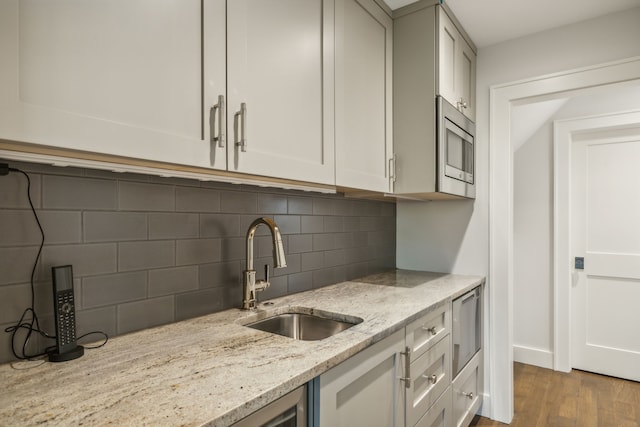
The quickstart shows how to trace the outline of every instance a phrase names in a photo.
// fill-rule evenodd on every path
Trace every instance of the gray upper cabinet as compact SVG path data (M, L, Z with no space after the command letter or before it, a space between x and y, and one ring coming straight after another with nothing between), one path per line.
M436 19L438 23L437 40L437 93L441 95L473 121L475 121L475 91L476 57L475 49L467 40L442 7L436 7Z
M394 149L397 164L394 190L395 194L432 200L451 197L443 193L438 193L437 171L438 163L436 141L436 96L440 95L473 121L475 117L475 78L476 60L475 49L453 17L444 6L430 0L425 0L394 11L394 64L393 68L394 95L393 99L394 121Z
M334 184L333 73L333 0L234 0L227 2L227 112L228 128L227 166L230 171L326 184Z
M87 160L99 160L120 165L142 165L167 171L188 168L225 177L230 172L331 185L335 184L333 111L334 99L333 72L334 0L98 0L87 2L72 0L2 0L0 10L0 139L19 142L20 146L40 154L47 152Z
M335 80L336 90L335 109L336 147L336 182L338 186L385 193L392 191L390 175L393 152L392 136L392 76L393 22L388 13L373 0L336 0L336 39Z
M95 153L132 158L209 168L209 134L207 105L213 105L216 95L225 91L225 3L221 0L165 0L160 8L157 2L146 0L100 0L87 2L70 0L2 0L0 7L0 139L27 143L30 150L45 147L85 153ZM206 52L212 60L207 61L201 52Z

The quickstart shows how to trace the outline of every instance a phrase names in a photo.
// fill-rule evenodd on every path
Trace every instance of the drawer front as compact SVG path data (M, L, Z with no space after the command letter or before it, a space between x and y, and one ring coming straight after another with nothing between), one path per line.
M471 360L455 379L452 385L452 398L454 419L456 427L468 426L481 405L482 379L482 357L483 353L481 349Z
M449 386L446 390L423 417L418 421L415 427L451 427L453 422L451 394L451 389Z
M406 399L407 411L407 425L412 426L421 418L447 388L450 384L451 380L450 335L448 335L437 343L428 351L418 358L412 361L410 366L411 378L411 384L407 391Z
M412 353L412 360L415 360L450 332L451 324L451 316L450 303L445 303L435 309L421 318L413 322L406 327L406 335L407 345L410 349Z

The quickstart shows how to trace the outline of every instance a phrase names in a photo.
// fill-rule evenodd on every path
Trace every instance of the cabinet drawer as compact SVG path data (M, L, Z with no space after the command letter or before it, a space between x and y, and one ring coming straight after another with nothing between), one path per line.
M414 427L451 427L453 420L451 394L451 388L449 387L429 410L417 423Z
M411 359L415 360L449 333L451 325L451 312L449 303L444 303L433 311L413 322L406 327L406 341L411 353Z
M482 350L477 353L455 379L452 386L452 393L453 411L455 423L453 425L458 427L463 426L467 427L481 405L482 379L482 368L483 352Z
M410 366L411 378L411 385L407 390L406 401L407 409L406 413L408 426L414 426L416 423L436 401L449 385L451 381L450 334L437 343L428 351L418 358L412 361Z

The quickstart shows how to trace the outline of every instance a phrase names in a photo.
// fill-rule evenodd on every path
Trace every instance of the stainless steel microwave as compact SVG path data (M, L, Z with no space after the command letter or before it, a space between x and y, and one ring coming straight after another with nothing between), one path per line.
M475 124L461 112L440 96L436 96L436 112L437 116L436 125L438 167L437 182L438 192L475 199Z

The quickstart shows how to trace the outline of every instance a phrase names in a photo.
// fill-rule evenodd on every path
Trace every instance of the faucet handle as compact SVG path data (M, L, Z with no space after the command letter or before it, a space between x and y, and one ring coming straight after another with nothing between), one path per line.
M256 280L255 283L255 292L262 291L268 288L270 285L269 278L270 280L269 265L265 263L265 279L263 280Z

